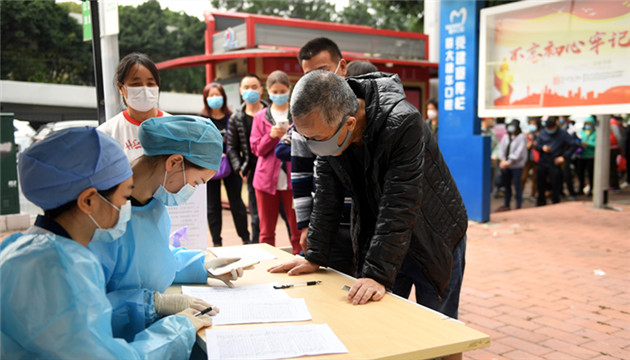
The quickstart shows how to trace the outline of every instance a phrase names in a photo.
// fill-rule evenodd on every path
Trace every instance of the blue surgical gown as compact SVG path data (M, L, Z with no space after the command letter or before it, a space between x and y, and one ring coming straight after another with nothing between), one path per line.
M196 337L195 328L185 316L170 316L162 319L138 334L132 343L112 336L111 318L112 308L105 294L105 283L102 269L97 258L82 245L72 240L37 227L33 227L24 235L13 236L4 246L0 254L0 289L1 359L188 359Z
M125 233L121 238L111 241L104 239L95 239L87 246L101 262L105 276L107 295L113 307L112 325L115 336L130 340L138 333L157 320L159 316L155 311L153 295L156 291L163 292L174 282L183 283L206 283L207 273L203 265L205 255L203 251L169 247L170 217L164 205L158 199L153 199L145 206L132 206L132 214Z

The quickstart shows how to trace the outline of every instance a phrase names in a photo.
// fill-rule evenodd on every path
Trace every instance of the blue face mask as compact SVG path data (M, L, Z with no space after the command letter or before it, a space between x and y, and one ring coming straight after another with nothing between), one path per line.
M269 95L269 99L275 104L279 106L281 106L285 104L289 99L289 94L288 92L284 94L275 94L277 95L271 94Z
M223 97L221 96L214 96L206 98L206 101L208 105L211 109L219 109L223 107Z
M593 129L593 126L590 124L585 124L584 127L585 130L589 131Z
M335 156L341 152L345 148L349 141L351 137L352 132L353 131L349 130L344 141L341 146L337 146L341 130L344 125L349 117L345 115L338 129L334 135L330 139L319 141L307 139L307 144L313 154L320 156Z
M550 135L552 135L556 133L557 129L558 128L552 129L545 128L545 131Z
M167 173L165 172L164 182L162 186L161 184L153 195L153 197L161 202L166 206L176 206L184 204L192 195L195 192L196 188L187 183L186 180L184 166L184 162L182 162L182 166L184 177L184 185L176 194L172 193L165 189L163 185L165 184Z
M529 126L528 124L528 129L530 133L536 132L538 129L536 125L532 124L530 124Z
M258 102L260 98L260 95L258 91L248 89L243 91L242 96L245 102L252 104Z
M106 229L101 228L101 227L90 214L87 214L97 227L91 240L110 242L122 237L126 231L127 227L127 223L130 219L131 215L131 204L129 200L119 208L117 207L99 193L97 193L99 197L119 212L118 220L114 227Z

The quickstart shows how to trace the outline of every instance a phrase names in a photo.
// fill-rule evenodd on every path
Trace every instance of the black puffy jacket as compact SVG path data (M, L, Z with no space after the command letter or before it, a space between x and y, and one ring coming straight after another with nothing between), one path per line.
M239 171L248 176L256 169L257 157L251 153L250 138L252 126L252 121L246 121L245 110L246 103L244 101L234 112L230 118L228 129L228 137L227 146L229 159L233 169ZM268 107L267 103L261 100L264 107Z
M366 125L362 138L365 145L364 174L368 194L361 197L354 192L351 178L348 172L352 168L347 151L336 157L317 157L316 193L308 233L308 248L305 258L322 266L327 264L328 252L342 211L344 187L352 194L352 236L357 276L371 278L391 289L404 258L408 253L441 295L450 281L454 249L465 235L467 228L467 215L463 201L435 140L416 108L406 101L403 88L397 74L373 73L347 80L357 97L365 100ZM368 210L377 223L369 225L375 233L361 235L362 220L361 213Z

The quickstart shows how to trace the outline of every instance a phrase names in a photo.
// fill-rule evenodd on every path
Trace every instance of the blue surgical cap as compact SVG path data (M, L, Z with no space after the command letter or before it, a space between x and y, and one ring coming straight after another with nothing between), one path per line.
M77 199L81 192L92 187L98 190L107 190L123 182L133 175L128 161L118 142L108 135L90 127L82 127L62 130L33 145L20 154L18 166L22 191L27 199L45 210L53 209Z
M152 118L142 122L139 129L138 137L146 155L151 156L180 154L187 160L201 167L218 171L221 160L223 149L222 136L211 120L198 116L180 115L178 116L168 116Z

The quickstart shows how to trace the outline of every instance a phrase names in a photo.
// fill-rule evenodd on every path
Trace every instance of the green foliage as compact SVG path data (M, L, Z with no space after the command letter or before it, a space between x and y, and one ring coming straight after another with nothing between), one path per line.
M82 8L81 4L69 1L65 1L67 2L59 2L58 5L63 8L70 13L73 13L82 14Z
M223 8L229 11L235 11L255 14L311 20L330 21L332 15L335 11L334 3L326 0L268 0L264 1L258 0L210 0L214 8Z
M204 37L205 25L203 21L191 16L161 9L160 4L155 0L150 0L137 7L127 6L119 6L120 31L119 36L119 50L121 58L132 52L141 52L147 54L155 63L179 57L204 54ZM192 93L201 93L205 84L205 70L203 66L165 70L160 72L162 91L170 91Z
M333 1L321 0L269 0L265 1L257 0L211 0L212 7L247 13L314 20L338 22L342 23L371 26L377 28L422 32L423 28L422 15L424 8L424 2L420 0L350 0L349 5L338 14Z
M0 5L0 22L2 38L1 45L1 78L8 80L87 85L93 83L93 70L90 44L82 42L82 28L76 21L68 16L68 10L50 1L3 1Z

